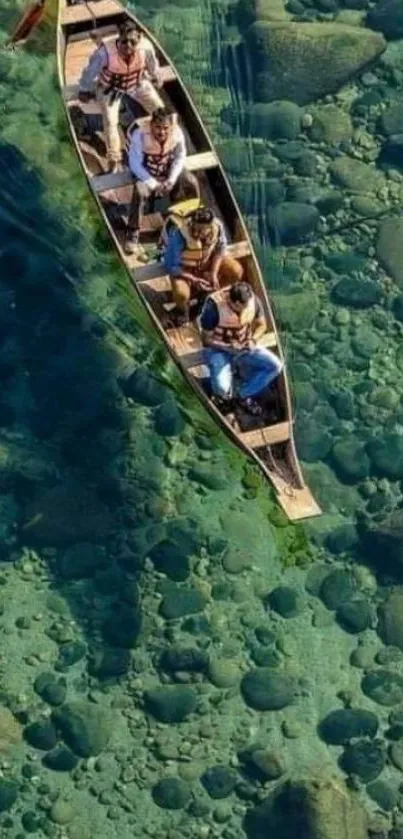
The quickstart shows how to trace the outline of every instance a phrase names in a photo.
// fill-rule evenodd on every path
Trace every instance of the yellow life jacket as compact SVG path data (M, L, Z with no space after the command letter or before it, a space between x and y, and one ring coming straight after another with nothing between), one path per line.
M181 254L180 262L184 269L202 270L207 269L212 256L217 246L220 235L220 226L218 220L214 218L211 226L211 230L208 242L204 243L197 239L194 239L191 232L192 224L192 217L179 221L178 227L185 242L185 246Z
M124 93L132 89L137 87L140 83L146 71L146 51L141 45L137 47L134 53L127 62L119 52L117 40L114 44L105 43L104 45L107 51L107 64L100 73L99 82L100 86L105 89L117 90Z
M164 180L168 175L171 168L174 157L174 152L177 145L181 138L182 133L177 121L177 117L175 113L172 127L164 144L160 144L155 138L150 129L149 122L141 129L142 135L143 164L152 177L154 177L158 180Z
M242 344L250 337L251 329L253 323L256 317L257 308L255 294L250 298L246 306L239 315L230 306L228 300L228 291L221 290L212 294L211 297L217 305L218 313L218 321L217 325L213 331L214 338L219 342L228 343L236 342Z

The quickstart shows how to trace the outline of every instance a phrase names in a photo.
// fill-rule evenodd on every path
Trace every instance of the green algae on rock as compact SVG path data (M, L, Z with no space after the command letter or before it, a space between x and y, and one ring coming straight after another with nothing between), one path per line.
M254 59L254 81L256 100L269 101L276 99L290 99L300 105L306 104L327 94L334 92L360 72L386 50L386 42L382 36L369 30L343 25L339 23L283 23L259 21L248 28L246 35L248 47Z
M247 812L245 823L248 839L265 839L272 834L278 839L287 839L299 835L317 839L367 839L367 821L363 810L357 799L349 792L342 782L331 779L305 779L300 781L289 781L277 787L274 792L261 803Z

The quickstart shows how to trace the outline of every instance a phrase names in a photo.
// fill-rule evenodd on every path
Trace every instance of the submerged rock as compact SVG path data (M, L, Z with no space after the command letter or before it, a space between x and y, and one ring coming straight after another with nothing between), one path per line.
M315 230L319 221L319 212L315 206L309 204L294 202L284 202L271 209L268 216L268 222L274 244L293 245L303 242L309 234Z
M366 29L337 23L300 23L294 22L284 23L257 21L246 32L247 45L253 57L255 98L261 101L288 99L300 105L308 103L325 95L336 91L382 53L387 46L383 36Z
M12 746L14 746L20 742L22 737L22 731L21 726L11 711L6 707L0 707L0 754L3 754L9 751Z
M107 745L110 738L112 721L106 711L95 705L84 701L75 701L66 704L58 711L53 712L52 718L56 726L60 730L64 740L76 755L83 757L88 757L99 754Z
M400 288L403 288L403 219L401 218L383 220L380 225L376 245L377 256L380 263L395 281Z
M45 751L51 750L56 746L57 740L57 733L55 727L50 719L44 719L32 723L24 729L24 736L28 743L35 748Z
M166 723L178 723L183 721L195 711L197 703L197 696L195 692L191 687L185 686L164 686L146 691L144 696L145 706L146 710L154 716L158 721Z
M186 580L190 573L190 552L186 545L182 546L172 541L165 539L153 547L149 555L157 571L165 574L172 580L179 582Z
M175 619L203 611L204 607L206 606L207 600L206 596L196 588L183 588L171 586L166 592L161 603L160 610L163 617L170 620Z
M289 705L293 702L296 692L296 683L293 677L283 672L278 672L269 668L261 668L248 672L243 678L241 684L241 689L243 697L247 705L259 711L275 710L279 710Z
M34 683L34 690L44 701L53 706L62 705L66 698L67 692L67 688L65 679L56 677L53 673L44 672L37 677Z
M343 745L353 738L364 737L374 738L378 729L378 720L375 714L369 711L362 709L348 709L340 709L329 713L321 722L319 726L319 731L320 735L325 742L332 745Z
M301 114L299 107L295 103L288 101L277 101L279 102L265 103L256 102L249 105L246 110L246 118L249 124L250 134L253 136L260 137L271 140L285 139L292 140L296 139L300 132Z
M304 602L302 597L297 590L290 587L280 586L271 591L267 598L267 604L271 609L287 619L295 617L303 611L304 606Z
M174 401L169 401L159 407L155 413L154 419L155 429L158 434L165 437L175 437L180 435L184 430L186 425L184 417L179 408Z
M79 759L70 749L65 746L60 746L46 753L43 759L43 764L49 769L60 772L70 772L77 766Z
M170 395L169 390L160 383L152 374L145 370L138 368L123 384L123 389L126 396L146 406L153 407L160 405L168 399Z
M295 836L304 839L368 839L365 813L359 803L341 782L333 780L303 780L298 782L289 781L275 790L273 794L256 807L248 812L245 819L245 826L248 839L267 839L271 836L281 839L290 839Z
M211 798L216 799L222 799L228 797L233 791L237 782L237 773L231 767L222 765L217 765L206 770L201 777L201 783Z
M342 604L337 611L336 616L338 622L345 631L355 634L363 631L371 625L373 615L373 611L369 602L365 599L361 597L349 601Z
M401 0L381 0L368 12L367 19L367 25L372 29L382 32L385 37L389 39L399 39L403 37L403 8Z
M387 812L391 810L396 806L398 798L398 791L389 784L382 780L378 780L368 785L366 789L367 793L378 806L383 810Z
M331 164L330 171L337 183L347 189L357 193L374 193L384 183L384 175L375 167L354 158L347 156L343 156L338 158Z
M8 780L4 778L0 778L0 813L9 810L17 800L18 790L18 784L14 781Z
M190 789L187 783L180 778L172 777L162 778L153 788L152 796L155 803L161 808L171 810L179 810L184 808L190 800Z
M332 289L331 295L335 303L337 303L359 309L364 309L374 305L380 301L381 297L381 289L377 282L369 279L362 279L358 277L346 277L339 280Z
M356 436L350 436L337 441L334 446L332 452L332 458L335 464L336 470L343 480L355 482L368 476L369 472L369 459L364 444L359 441Z
M175 646L163 651L159 661L159 665L165 672L172 673L184 671L194 673L206 672L209 662L209 657L207 651L194 647L185 647Z
M347 141L352 138L353 129L350 116L340 108L334 105L330 104L312 109L313 122L310 131L310 135L315 142L324 142L328 144L337 144L343 141Z
M378 624L378 632L385 644L397 647L403 651L403 589L399 589L391 592L385 602L381 604L378 610L379 623Z
M320 591L320 596L328 609L338 609L344 603L351 600L356 594L358 587L356 578L352 572L343 570L336 570L326 576L322 584Z
M340 760L341 766L347 774L356 775L365 783L376 779L384 768L386 761L386 751L384 742L380 740L366 741L368 740L361 740L349 746L345 751Z
M390 432L378 437L374 438L368 445L367 449L374 471L382 476L398 480L403 478L403 437L396 433Z
M365 694L376 703L385 706L392 706L398 704L403 701L403 676L396 672L383 669L379 669L368 673L364 677L362 681L362 689Z

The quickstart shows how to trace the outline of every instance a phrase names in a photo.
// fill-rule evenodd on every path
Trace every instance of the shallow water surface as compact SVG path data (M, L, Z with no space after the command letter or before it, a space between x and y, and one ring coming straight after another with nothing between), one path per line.
M203 0L197 8L187 3L139 5L135 12L158 36L188 84L215 141L253 236L280 324L296 405L296 437L306 476L325 513L321 518L297 527L287 523L257 473L213 426L165 355L110 248L71 150L55 81L51 25L17 56L0 53L0 376L0 632L0 836L18 839L29 833L69 839L131 839L136 837L258 839L272 834L287 839L296 835L294 801L314 797L306 839L366 839L367 835L400 839L403 689L403 624L401 483L403 475L401 228L403 110L400 101L403 63L398 16L383 38L382 0L367 18L366 3L290 2L286 10L278 0L233 3ZM5 2L1 7L3 36L14 14ZM346 819L343 807L346 778L350 788ZM259 804L277 790L276 804Z

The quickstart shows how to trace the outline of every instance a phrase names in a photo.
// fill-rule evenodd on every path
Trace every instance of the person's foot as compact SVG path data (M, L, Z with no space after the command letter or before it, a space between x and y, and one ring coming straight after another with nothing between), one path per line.
M126 237L124 245L124 250L127 255L132 255L138 252L140 247L139 244L139 231L128 231Z
M215 406L221 413L225 414L229 412L233 406L233 399L230 397L224 397L216 395L212 396L212 401Z
M240 399L240 405L245 411L253 416L258 417L262 415L263 411L262 406L257 402L253 399L249 397L250 398Z

